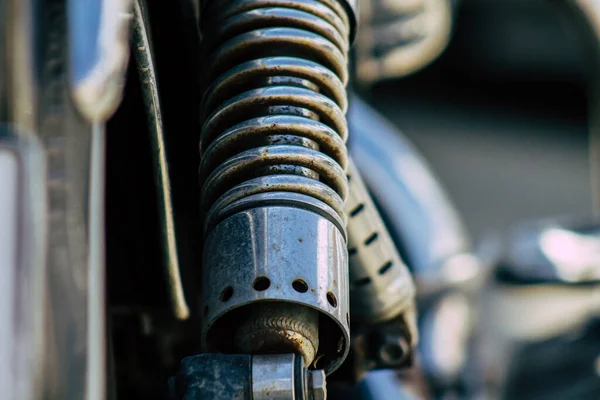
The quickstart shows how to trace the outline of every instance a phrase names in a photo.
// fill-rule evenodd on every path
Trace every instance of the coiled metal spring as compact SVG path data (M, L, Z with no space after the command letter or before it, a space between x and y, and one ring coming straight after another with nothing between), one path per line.
M209 231L227 216L239 209L234 204L254 198L282 203L290 201L290 196L278 196L283 192L309 196L311 202L317 201L322 212L345 232L346 216L344 202L348 194L348 183L345 175L348 159L345 143L348 131L345 116L347 101L345 87L348 78L347 61L350 28L347 13L337 0L232 0L228 1L206 1L204 15L209 17L202 22L204 49L209 56L205 76L208 83L202 103L202 119L200 180L202 184L202 210L209 210L205 216L205 231Z

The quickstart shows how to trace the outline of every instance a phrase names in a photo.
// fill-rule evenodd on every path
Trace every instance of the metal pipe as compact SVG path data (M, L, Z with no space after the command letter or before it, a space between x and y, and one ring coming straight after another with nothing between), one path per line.
M106 399L106 374L107 370L106 319L105 226L105 150L106 144L104 123L95 123L92 128L91 158L90 169L89 222L88 301L88 356L86 392L86 400L101 400Z
M145 0L136 0L133 7L134 18L133 29L133 37L135 57L141 84L151 143L154 159L153 164L156 180L156 184L159 218L162 240L163 263L165 267L171 304L173 313L177 319L184 320L189 317L190 311L185 298L177 249L177 241L171 193L171 185L168 166L162 114L151 42L149 38L149 24L146 4Z

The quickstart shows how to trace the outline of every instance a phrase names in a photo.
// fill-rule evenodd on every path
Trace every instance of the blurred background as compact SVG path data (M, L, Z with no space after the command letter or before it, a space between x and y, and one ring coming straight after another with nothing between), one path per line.
M463 0L458 6L451 40L445 52L428 67L405 78L391 79L376 83L365 95L368 101L399 127L424 155L455 203L473 237L478 238L490 229L503 229L523 220L570 215L591 214L591 193L589 177L586 86L583 70L582 48L552 2L541 0Z
M592 25L600 20L600 8L595 0L368 0L367 19L375 23L357 40L359 94L403 132L422 154L459 212L473 241L475 252L481 259L481 282L471 287L442 289L432 297L423 296L423 286L418 300L420 336L419 357L429 384L430 398L539 399L600 399L599 297L597 287L600 276L600 233L598 221L592 217L590 133L594 119L589 113L597 72L600 53L597 38L583 18L582 10L593 11ZM429 18L409 17L413 2L429 12ZM404 7L405 15L392 24L390 15ZM463 371L454 376L450 372L453 358ZM420 273L413 269L418 282Z

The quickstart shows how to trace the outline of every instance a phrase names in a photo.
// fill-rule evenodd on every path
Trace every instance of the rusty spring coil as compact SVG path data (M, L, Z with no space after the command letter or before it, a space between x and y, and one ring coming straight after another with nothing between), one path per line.
M331 214L330 219L346 223L345 200L348 195L348 184L345 172L348 162L346 143L348 130L345 116L347 101L345 86L348 78L349 23L347 13L337 0L232 0L228 1L206 1L202 24L204 52L209 55L205 74L208 84L202 102L202 116L200 181L202 185L202 208L205 212L205 233L233 212L236 203L253 195L266 194L272 200L277 200L277 193L292 192L308 196L329 206L321 208Z

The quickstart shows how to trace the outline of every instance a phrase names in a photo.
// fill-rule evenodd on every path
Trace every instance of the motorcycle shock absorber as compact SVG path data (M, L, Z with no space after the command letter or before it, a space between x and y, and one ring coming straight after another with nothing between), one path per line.
M203 5L201 25L204 51L207 56L205 75L207 83L202 102L201 162L200 173L205 240L203 264L203 346L209 352L264 354L297 353L307 367L323 369L329 374L340 366L349 351L349 297L345 199L348 195L348 184L345 172L348 162L346 143L348 129L345 114L347 105L348 49L356 26L355 5L345 0L241 0L219 1L206 0Z

